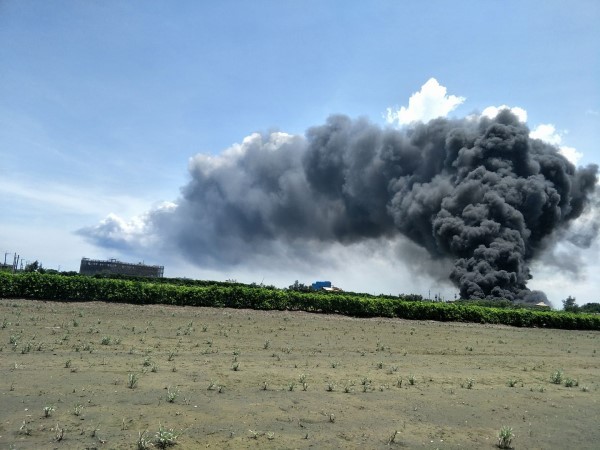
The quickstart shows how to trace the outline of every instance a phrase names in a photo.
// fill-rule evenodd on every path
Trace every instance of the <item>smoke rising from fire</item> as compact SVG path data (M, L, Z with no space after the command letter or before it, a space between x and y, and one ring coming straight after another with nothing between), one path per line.
M438 119L401 129L379 127L364 119L353 119L340 115L330 117L325 124L308 129L303 137L278 132L254 134L217 156L196 155L189 164L191 178L177 203L157 208L142 218L136 232L112 216L96 226L83 229L78 232L101 246L117 248L158 245L178 251L195 264L214 268L270 260L308 260L319 257L322 246L371 242L385 243L402 235L427 251L433 259L447 260L452 267L447 276L465 298L501 297L521 301L539 301L539 296L527 288L531 263L558 240L593 200L598 169L595 165L577 169L554 146L530 137L530 129L507 109L492 118ZM592 237L579 234L578 244L588 246ZM588 234L598 231L588 227Z

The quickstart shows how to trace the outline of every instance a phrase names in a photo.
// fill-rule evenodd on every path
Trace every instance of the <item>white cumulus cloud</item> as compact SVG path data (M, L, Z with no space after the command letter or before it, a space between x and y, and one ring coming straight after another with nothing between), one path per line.
M495 118L502 110L508 110L514 114L521 122L526 123L527 121L527 112L525 109L518 107L510 107L506 105L502 105L497 107L495 106L490 106L484 109L481 115L487 117L491 119Z
M445 117L452 111L465 101L465 97L461 97L453 95L447 95L447 88L439 84L435 78L430 78L421 88L421 89L410 97L408 107L403 106L399 109L387 108L386 117L387 122L391 124L404 125L419 121L426 122L439 117Z
M530 133L530 138L539 139L552 145L559 146L559 152L573 164L577 165L583 156L583 154L572 147L561 145L564 132L558 131L553 124L540 124L533 129Z

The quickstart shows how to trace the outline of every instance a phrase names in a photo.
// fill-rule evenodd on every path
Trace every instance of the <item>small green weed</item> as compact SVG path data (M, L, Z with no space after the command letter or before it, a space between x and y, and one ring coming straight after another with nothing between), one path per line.
M512 428L507 426L502 426L498 434L498 447L502 449L510 449L512 440L514 436Z
M131 389L133 389L137 387L138 379L139 378L137 374L133 373L129 373L128 376L128 387Z

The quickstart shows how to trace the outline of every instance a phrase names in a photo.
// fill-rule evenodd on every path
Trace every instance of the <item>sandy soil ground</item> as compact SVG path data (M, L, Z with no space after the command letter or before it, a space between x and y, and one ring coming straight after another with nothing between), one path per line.
M142 448L140 436L157 447L156 436L162 426L164 440L172 428L178 448L336 449L377 448L495 448L501 426L513 427L513 448L534 449L599 448L600 436L600 333L386 319L360 319L304 313L90 303L69 304L24 300L0 300L0 447L20 449L45 448ZM551 383L553 373L562 370L562 384Z

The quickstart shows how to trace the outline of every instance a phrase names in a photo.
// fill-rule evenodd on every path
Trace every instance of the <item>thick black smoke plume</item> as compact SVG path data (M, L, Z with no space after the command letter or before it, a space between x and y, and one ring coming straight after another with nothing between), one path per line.
M500 297L520 301L532 301L536 298L527 287L531 261L550 245L573 220L580 216L592 198L597 180L597 165L577 169L554 147L529 137L529 129L506 109L494 119L485 118L456 120L439 119L404 130L383 129L364 120L352 120L344 116L331 116L324 125L309 129L304 138L275 133L251 136L241 144L216 157L197 155L190 163L191 181L182 191L177 208L155 211L148 216L148 227L162 239L170 239L192 260L201 264L241 263L249 255L289 252L298 257L315 242L348 244L373 239L382 240L401 234L428 251L432 257L453 260L453 267L449 276L464 298ZM106 241L109 237L97 226L81 233Z

